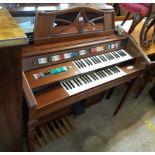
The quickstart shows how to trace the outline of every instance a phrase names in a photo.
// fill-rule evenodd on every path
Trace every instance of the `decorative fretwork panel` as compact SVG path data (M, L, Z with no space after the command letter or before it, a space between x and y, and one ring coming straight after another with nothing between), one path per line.
M113 33L114 29L114 14L113 10L97 10L92 8L86 7L75 7L77 8L73 8L61 11L55 12L41 12L37 14L35 26L35 33L34 37L35 43L47 41L56 42L58 41L56 38L60 38L59 39L60 42L61 41L60 37L61 38L65 37L65 39L70 38L75 39L74 36L81 36L82 34L82 37L87 36L91 36L90 37L95 34L104 34L104 35L108 34Z

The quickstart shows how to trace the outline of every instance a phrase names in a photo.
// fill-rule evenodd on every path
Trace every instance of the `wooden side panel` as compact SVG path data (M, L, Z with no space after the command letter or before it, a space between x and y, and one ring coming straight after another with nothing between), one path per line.
M21 54L20 47L9 47L5 48L0 48L0 56L1 60L0 65L0 114L0 151L21 151L22 147L22 75Z

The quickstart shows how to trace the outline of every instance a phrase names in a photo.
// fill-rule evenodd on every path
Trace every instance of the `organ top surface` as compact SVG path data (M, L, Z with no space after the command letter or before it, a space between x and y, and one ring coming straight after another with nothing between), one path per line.
M11 15L9 13L6 8L4 8L1 4L0 7L0 47L2 47L14 45L18 45L27 44L28 42L27 38L24 32L18 25Z

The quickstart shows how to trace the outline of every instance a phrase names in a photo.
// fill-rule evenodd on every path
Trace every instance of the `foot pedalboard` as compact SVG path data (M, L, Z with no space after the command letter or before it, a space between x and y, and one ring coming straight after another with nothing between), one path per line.
M36 150L52 141L53 141L73 131L74 128L75 130L75 126L73 122L73 118L72 120L69 116L63 116L63 117L53 120L52 121L45 124L36 128L36 133L35 138L33 143L34 145L35 150Z

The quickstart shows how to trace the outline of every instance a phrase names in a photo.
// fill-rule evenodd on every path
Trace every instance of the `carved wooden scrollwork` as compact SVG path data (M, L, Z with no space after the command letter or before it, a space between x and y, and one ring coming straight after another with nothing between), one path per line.
M87 38L89 37L101 35L109 35L114 33L114 10L112 9L99 10L89 7L74 7L76 8L72 8L60 11L52 12L39 12L36 17L36 19L34 31L34 36L35 44L42 43L46 41L55 42L63 40L70 40L76 38L73 36L79 37L79 39L83 37Z

